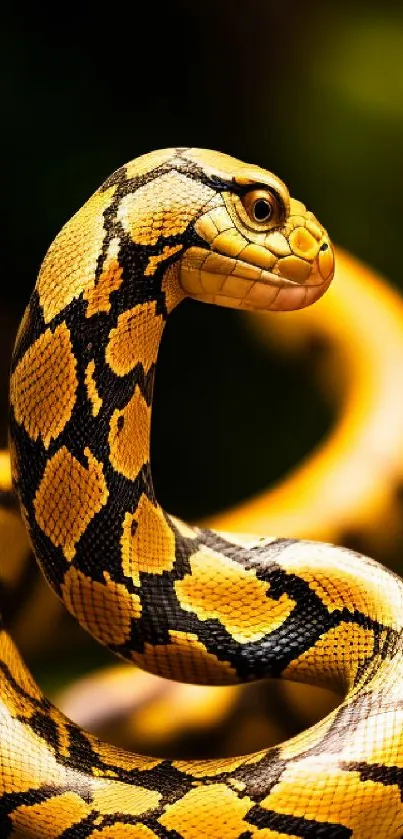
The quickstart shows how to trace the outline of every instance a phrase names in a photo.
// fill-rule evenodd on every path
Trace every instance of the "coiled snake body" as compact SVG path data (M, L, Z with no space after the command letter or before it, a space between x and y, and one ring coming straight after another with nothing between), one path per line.
M119 169L65 226L48 251L18 335L12 363L10 441L14 482L35 553L49 583L86 630L116 653L154 673L182 681L223 684L274 676L344 688L347 697L328 717L290 741L252 755L211 761L167 761L124 752L105 744L68 721L40 692L3 627L0 634L0 835L7 837L173 838L322 837L403 837L403 697L402 624L403 586L400 579L363 555L320 543L273 538L255 540L190 527L164 512L155 500L149 462L150 413L156 357L166 317L185 295L219 304L252 309L295 309L313 302L326 290L333 276L333 252L325 230L275 175L217 153L192 149L170 149L143 156Z

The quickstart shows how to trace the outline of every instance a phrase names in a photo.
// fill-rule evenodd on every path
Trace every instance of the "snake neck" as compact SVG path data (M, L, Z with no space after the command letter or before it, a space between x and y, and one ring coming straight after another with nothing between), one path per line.
M138 592L142 574L159 575L175 563L175 542L182 537L156 502L150 466L151 407L157 354L167 317L182 298L175 256L182 246L159 244L158 253L149 254L145 248L126 248L122 242L118 257L116 243L109 247L97 284L46 325L46 307L35 290L15 344L11 385L10 445L14 480L33 547L46 578L67 607L96 638L124 655L133 624L143 613ZM90 605L84 611L84 597Z

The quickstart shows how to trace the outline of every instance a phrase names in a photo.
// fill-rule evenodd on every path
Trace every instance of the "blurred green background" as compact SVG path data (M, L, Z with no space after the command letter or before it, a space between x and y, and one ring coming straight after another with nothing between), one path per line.
M0 317L0 377L1 445L6 443L7 372L13 336L46 249L62 225L114 168L144 152L169 145L191 145L217 149L273 170L287 182L293 195L306 203L328 229L333 239L386 275L394 285L401 287L403 182L403 4L354 0L268 2L264 0L204 0L203 4L178 1L166 3L109 4L9 4L2 28L3 85L2 114L4 228ZM173 314L164 337L156 386L152 456L157 494L167 510L191 519L228 506L277 480L324 436L332 421L331 407L316 389L310 359L277 359L255 340L240 314L188 301Z

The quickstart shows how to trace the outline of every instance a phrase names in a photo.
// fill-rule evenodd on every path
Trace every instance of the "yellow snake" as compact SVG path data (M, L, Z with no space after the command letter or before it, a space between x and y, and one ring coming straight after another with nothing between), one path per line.
M205 520L202 525L219 529L251 532L255 534L280 533L284 536L332 541L372 554L389 566L398 564L403 544L403 525L400 489L403 476L403 404L400 398L400 372L403 361L403 300L382 277L339 248L336 252L337 275L329 290L315 306L305 307L296 319L292 313L242 313L246 326L263 341L272 345L275 353L305 361L333 405L337 420L327 437L275 487ZM26 531L14 505L0 508L0 591L8 603L13 637L28 655L44 655L45 650L65 644L68 627L61 604L38 573L33 578ZM133 702L138 705L138 687L133 669L134 691L125 666L114 665L112 690L134 695ZM0 451L0 496L9 499L11 478L8 452ZM300 697L302 688L289 681L263 687L273 697L278 689ZM116 685L121 672L122 682Z
M199 683L228 684L273 676L342 687L347 693L341 705L314 727L278 747L247 756L213 761L167 761L119 751L79 729L46 700L25 668L5 628L0 633L0 826L4 837L185 837L262 837L347 837L396 839L403 835L402 775L403 743L402 582L382 566L352 551L319 543L272 537L252 539L195 528L167 515L155 502L149 462L150 413L156 357L166 317L186 294L208 302L248 309L293 309L313 303L326 289L333 275L333 252L325 230L274 174L218 153L189 149L170 149L143 156L116 171L64 228L48 251L18 335L12 363L10 441L14 482L37 558L51 586L84 627L116 653L163 677Z

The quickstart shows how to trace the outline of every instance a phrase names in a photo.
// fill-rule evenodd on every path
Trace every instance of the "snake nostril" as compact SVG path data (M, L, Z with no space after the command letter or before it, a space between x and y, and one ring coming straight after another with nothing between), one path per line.
M321 245L319 250L322 252L326 251L328 248L329 246L326 242Z

